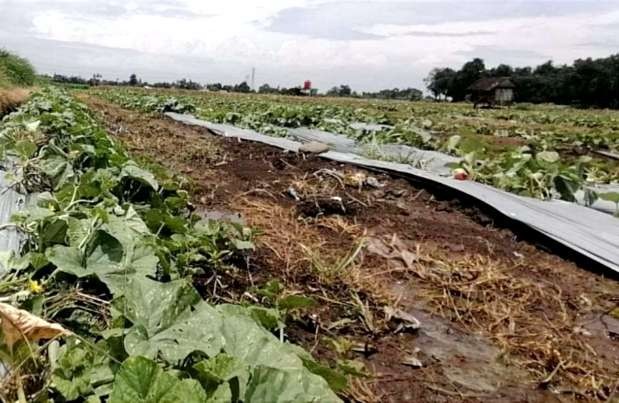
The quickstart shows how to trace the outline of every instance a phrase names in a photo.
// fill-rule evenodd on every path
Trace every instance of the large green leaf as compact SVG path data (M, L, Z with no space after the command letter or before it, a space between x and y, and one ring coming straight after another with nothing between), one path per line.
M129 357L123 364L116 375L112 392L109 403L207 403L208 401L206 393L197 381L190 379L181 380L166 372L154 362L144 357Z
M306 370L300 369L291 369L284 371L266 367L259 367L253 371L251 380L248 386L244 401L254 403L315 402L319 402L323 403L340 401L326 385L315 381L312 377L308 377Z
M51 156L40 161L40 170L47 175L51 182L52 187L56 190L63 186L68 181L73 178L75 174L71 165L66 159L60 156Z
M154 190L158 190L159 186L153 174L145 170L130 162L124 166L121 171L120 177L123 178L127 177L131 179L136 180L150 187Z
M80 278L91 276L96 276L107 286L114 295L118 295L123 292L129 279L136 274L143 276L155 274L158 260L149 246L128 244L126 248L115 238L103 231L98 231L90 249L84 253L75 246L69 246L57 245L47 250L46 255L49 261L55 265L59 271L75 275ZM81 231L76 230L76 234Z
M288 375L277 375L282 379L288 380L280 385L285 393L293 384L291 380L296 378L308 392L306 402L318 398L323 401L338 401L323 378L309 371L293 346L281 342L253 319L251 312L239 306L226 304L213 307L201 300L192 286L183 280L162 283L146 278L134 277L128 284L128 288L123 297L116 300L114 305L133 325L125 339L125 349L131 355L141 355L151 358L160 357L171 363L178 363L194 352L199 351L213 358L223 351L228 357L200 364L198 369L205 386L211 388L219 381L230 381L232 376L244 383L243 366L252 369L258 367L270 368L275 371L292 372ZM238 385L232 393L239 393L246 389L244 385ZM298 393L298 385L290 394Z
M129 206L126 211L120 208L121 214L117 215L109 214L107 222L104 226L105 231L109 233L126 246L133 244L143 236L151 233L146 225L132 206Z
M184 280L179 280L167 283L163 283L144 278L134 277L130 282L124 297L114 305L134 324L125 339L125 348L130 355L142 355L153 358L160 355L169 362L176 362L182 360L188 355L195 351L202 351L210 356L215 356L222 348L222 339L213 332L213 328L217 329L221 317L208 304L198 304L193 311L191 307L201 299L193 287Z

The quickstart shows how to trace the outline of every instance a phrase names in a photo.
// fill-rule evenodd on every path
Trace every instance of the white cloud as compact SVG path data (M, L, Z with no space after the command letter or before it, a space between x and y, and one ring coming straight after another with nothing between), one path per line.
M575 58L605 56L614 51L614 38L619 37L619 2L531 2L517 1L501 4L488 0L484 2L442 1L422 2L411 0L236 0L214 1L190 0L129 0L0 0L0 31L0 40L20 46L26 55L47 51L41 46L32 46L38 40L50 44L79 43L81 52L90 45L100 53L87 52L66 62L68 71L82 71L90 75L95 60L105 60L102 73L109 75L124 74L127 69L143 70L161 77L181 71L190 77L209 81L242 79L242 72L256 65L260 78L276 84L291 85L313 77L323 88L341 83L348 83L359 89L375 89L388 86L422 86L422 79L432 67L448 65L456 67L477 54L485 58L488 63L535 64L551 58L559 62L569 62ZM53 53L53 47L48 50L50 56L35 54L33 61L53 59L55 66L63 63ZM130 58L128 53L105 50L101 47L131 51L140 57ZM157 72L156 60L161 60L161 71Z

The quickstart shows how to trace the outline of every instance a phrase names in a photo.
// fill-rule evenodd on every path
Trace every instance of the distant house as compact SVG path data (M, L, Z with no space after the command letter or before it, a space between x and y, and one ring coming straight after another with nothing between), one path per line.
M490 106L499 105L509 105L513 102L515 85L513 83L508 77L497 77L493 78L483 78L478 80L467 88L468 93L467 98L474 103L474 107L483 104Z

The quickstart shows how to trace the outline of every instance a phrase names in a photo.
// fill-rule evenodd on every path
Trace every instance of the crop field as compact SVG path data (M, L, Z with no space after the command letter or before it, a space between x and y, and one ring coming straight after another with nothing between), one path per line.
M284 97L210 93L103 90L97 93L106 99L122 106L150 113L165 111L188 112L211 122L225 123L275 136L286 136L287 128L308 127L346 135L366 145L368 156L381 158L374 150L382 143L404 144L429 150L439 150L463 158L460 164L472 179L515 193L545 199L553 197L573 201L576 191L585 189L587 185L619 183L619 157L599 154L603 152L617 155L619 148L619 112L607 110L580 110L572 108L547 105L519 105L509 109L473 109L470 104L419 102L372 101L349 99ZM354 127L358 122L389 126L375 131ZM616 194L594 194L587 192L588 203L598 197L615 200Z
M0 279L0 358L8 373L0 379L0 400L26 402L233 402L570 401L612 401L619 389L619 282L602 274L590 261L575 259L525 229L511 228L496 213L433 186L327 160L310 153L287 152L262 144L217 136L205 128L183 125L164 116L163 112L189 113L211 122L226 123L275 136L286 136L288 128L307 127L342 134L361 143L369 156L379 158L379 145L393 143L446 152L460 161L450 169L464 169L468 178L539 199L558 198L570 201L583 189L589 200L619 196L589 191L587 186L619 182L619 111L583 110L545 105L519 105L509 109L475 110L468 104L378 101L96 87L89 89L38 88L0 122L0 143L9 189L29 198L1 229L20 234L20 251L2 252L0 263L6 270ZM356 123L383 125L372 131Z

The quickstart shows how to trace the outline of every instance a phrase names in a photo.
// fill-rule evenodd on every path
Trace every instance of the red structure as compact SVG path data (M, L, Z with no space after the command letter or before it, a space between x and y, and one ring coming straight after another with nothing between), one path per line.
M312 87L312 84L310 80L306 80L305 82L304 80L303 90L310 91Z

